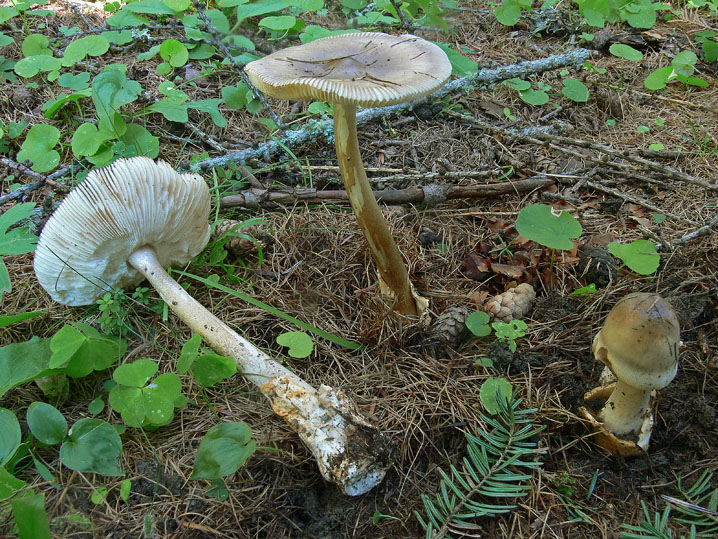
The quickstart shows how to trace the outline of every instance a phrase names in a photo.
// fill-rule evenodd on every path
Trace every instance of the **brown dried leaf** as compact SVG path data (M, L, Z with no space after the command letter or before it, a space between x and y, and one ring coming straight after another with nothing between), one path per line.
M504 264L496 263L491 263L491 270L495 273L497 273L518 279L522 277L524 272L524 267L515 265Z
M474 253L468 253L465 263L465 274L467 278L474 280L482 280L490 275L490 270L488 262L484 257Z

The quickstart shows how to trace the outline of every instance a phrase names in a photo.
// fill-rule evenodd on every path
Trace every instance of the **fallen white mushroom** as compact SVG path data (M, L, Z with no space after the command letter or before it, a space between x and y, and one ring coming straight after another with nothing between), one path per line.
M34 265L38 281L56 301L69 305L91 304L109 289L133 287L145 277L178 316L216 351L235 360L239 371L270 400L273 408L299 435L317 459L321 473L328 480L341 486L346 494L358 495L366 492L382 481L386 469L381 460L386 450L377 429L363 419L344 393L323 385L317 390L233 331L188 294L163 268L175 264L185 264L205 246L209 237L208 219L210 207L209 189L202 178L192 174L178 174L168 164L139 157L119 160L110 166L91 172L83 182L69 194L44 227L37 246Z

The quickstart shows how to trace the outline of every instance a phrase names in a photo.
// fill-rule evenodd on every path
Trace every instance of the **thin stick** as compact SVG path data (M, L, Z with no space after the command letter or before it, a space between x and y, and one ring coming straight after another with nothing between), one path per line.
M536 176L528 179L507 182L462 186L443 184L431 184L426 186L401 189L388 189L372 192L377 201L386 204L426 203L433 205L448 199L471 198L482 198L508 194L528 192L554 184L553 180L545 176ZM278 204L292 205L300 200L307 203L338 202L349 202L349 196L345 190L320 190L308 188L273 188L269 189L248 189L239 194L222 197L220 204L220 208L239 207L255 208L260 207L270 208Z

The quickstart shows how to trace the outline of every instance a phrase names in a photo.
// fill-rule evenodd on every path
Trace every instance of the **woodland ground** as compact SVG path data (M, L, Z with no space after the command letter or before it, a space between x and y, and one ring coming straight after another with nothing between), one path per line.
M260 258L251 254L229 260L243 280L238 286L255 297L320 328L367 345L361 352L345 350L317 337L313 354L304 360L289 359L275 337L296 327L258 308L192 281L189 290L199 301L316 386L322 383L346 390L393 444L387 479L368 494L352 499L323 481L302 443L239 375L203 392L187 378L184 390L197 403L178 411L172 424L146 434L131 428L123 435L123 465L133 485L127 504L118 497L120 479L73 472L60 464L55 447L39 453L62 487L56 491L30 469L20 476L44 494L57 537L140 537L145 515L151 513L159 537L417 537L422 533L413 512L421 509L420 494L436 492L440 478L437 470L459 462L465 453L464 433L486 428L478 390L486 377L502 375L518 388L526 407L536 407L535 423L547 427L538 440L543 464L532 476L531 489L511 514L477 521L479 537L617 537L622 523L638 524L643 501L655 513L666 505L660 495L673 495L679 474L688 484L704 470L718 470L716 407L718 403L718 273L718 237L710 233L685 243L672 243L716 217L717 191L667 176L665 166L717 184L718 91L714 82L708 88L690 89L679 83L653 94L642 88L645 75L666 63L666 53L696 49L693 33L718 25L716 19L686 9L681 17L645 32L608 24L589 61L607 72L570 71L590 89L588 103L575 103L557 95L545 106L529 106L504 84L481 89L361 126L360 143L370 179L380 186L398 188L451 182L464 187L488 181L469 174L478 171L508 171L508 181L544 174L556 182L546 189L486 198L448 200L436 206L410 205L387 207L386 213L417 289L430 300L432 316L459 305L475 310L476 292L501 293L509 281L530 282L537 289L537 303L525 319L530 329L514 355L494 343L493 337L469 340L458 347L428 346L429 332L418 325L397 322L374 288L376 273L366 245L349 210L337 204L289 204L269 210L219 209L218 218L263 218L272 241ZM683 345L676 381L660 393L649 457L624 461L611 458L592 442L588 426L578 413L584 392L596 386L602 367L591 357L591 341L614 302L631 291L656 291L674 303L681 317ZM556 19L542 35L533 34L530 16L511 29L500 25L486 5L467 4L446 14L451 34L415 29L417 34L464 49L482 67L500 66L562 52L575 32L567 16ZM178 166L204 151L214 156L269 139L256 115L225 109L226 129L202 122L203 135L154 114L145 118L147 128L161 139L160 158ZM207 481L190 481L195 450L205 432L220 421L243 421L250 425L258 445L279 450L260 449L226 483L230 498L221 502L207 496ZM97 311L56 305L36 283L31 254L5 257L14 288L3 300L2 313L47 309L48 315L0 329L0 345L52 334L61 322L96 320ZM583 284L580 246L643 238L663 244L658 272L645 277L621 267L617 279L588 297L569 295ZM520 208L537 201L570 211L584 227L575 250L551 253L535 244L513 243L514 259L495 248L517 237L513 224ZM341 189L333 147L322 141L291 148L298 159L253 163L257 180L265 185L307 186ZM165 322L151 310L133 305L127 322L134 329L125 361L147 356L160 362L162 371L170 371L190 331L173 315ZM40 108L59 88L45 82L27 90L22 79L0 85L0 121L47 124ZM583 145L552 147L484 129L449 112L462 112L489 125L520 130L532 126L618 150L612 156ZM98 73L106 62L124 63L153 99L159 80L152 61L136 60L149 45L138 41L134 47L93 59L91 68ZM87 403L100 394L107 372L72 381L69 399L58 406L70 422L88 415ZM63 2L51 2L43 33L56 33L60 25L102 24L103 12L79 1L74 12ZM11 391L0 404L22 416L29 403L44 397L33 384ZM218 97L221 86L236 83L237 75L226 71L198 83L195 97ZM606 51L615 42L629 43L646 54L642 63L623 62ZM513 266L504 273L466 266L471 254ZM63 197L48 184L25 198L41 205L47 196ZM9 173L22 183L32 179L0 165L0 188L7 193ZM280 115L301 112L307 106L268 101ZM108 503L94 504L89 500L94 486L109 487ZM536 77L560 90L562 77L556 69ZM623 160L618 151L660 164L657 169ZM714 81L716 64L698 63L702 77ZM61 522L72 513L91 520L91 527ZM217 267L193 265L189 271L204 276L219 272ZM475 358L492 356L494 369L474 365ZM19 45L3 48L5 57L20 59ZM107 407L100 417L115 423L120 418ZM14 140L5 154L14 160L20 142ZM291 43L266 41L265 52ZM376 510L399 519L371 520ZM455 173L429 182L428 172ZM652 203L654 210L631 201L631 195ZM657 225L652 221L654 212L670 216ZM664 151L648 151L649 143L663 143ZM73 162L68 149L62 155L61 166ZM411 175L405 180L382 179L399 173ZM515 118L512 122L502 112L506 106ZM439 237L429 242L426 228Z

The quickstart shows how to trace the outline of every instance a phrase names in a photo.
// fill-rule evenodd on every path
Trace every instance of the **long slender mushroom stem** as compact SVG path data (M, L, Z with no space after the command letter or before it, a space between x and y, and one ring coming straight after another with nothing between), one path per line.
M650 407L650 391L636 388L618 380L615 388L599 415L607 429L618 436L639 432L643 423L644 418Z
M317 390L236 333L193 298L164 270L151 247L142 247L133 252L128 259L129 264L142 273L176 314L193 330L199 334L218 353L234 359L240 372L270 400L275 413L285 419L309 448L318 462L321 473L329 481L339 484L347 495L362 495L382 481L386 470L378 459L386 452L376 429L363 419L354 406L342 393L323 385Z
M418 310L411 288L407 269L373 193L364 169L358 143L356 124L356 106L351 104L334 103L334 119L335 141L339 166L354 213L368 243L380 275L384 281L395 294L396 298L395 310L401 314L418 315Z

